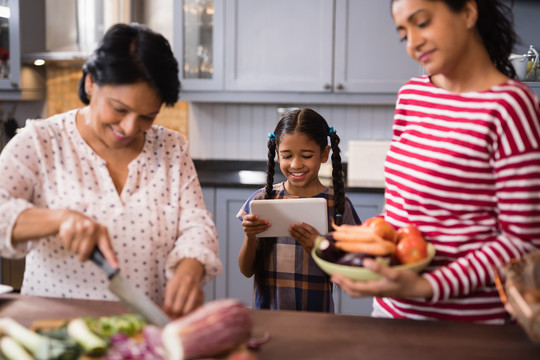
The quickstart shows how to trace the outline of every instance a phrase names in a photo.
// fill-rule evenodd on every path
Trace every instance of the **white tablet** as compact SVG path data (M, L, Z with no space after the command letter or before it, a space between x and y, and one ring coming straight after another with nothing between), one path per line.
M301 198L299 199L273 199L253 200L250 204L250 213L258 215L260 219L266 219L272 224L269 229L257 235L257 237L268 237L289 236L289 228L292 224L296 224L303 222L312 226L317 229L320 234L327 234L328 228L327 201L323 198Z

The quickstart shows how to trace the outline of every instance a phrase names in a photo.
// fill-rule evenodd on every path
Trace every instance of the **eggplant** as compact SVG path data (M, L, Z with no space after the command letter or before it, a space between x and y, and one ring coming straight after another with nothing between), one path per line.
M350 266L363 267L363 260L367 258L373 259L378 262L385 265L391 265L391 256L376 256L364 253L347 253L338 259L335 263L341 265Z
M374 258L374 256L363 253L346 253L346 254L339 258L336 262L336 263L341 265L352 266L361 267L364 259L367 258Z
M339 249L335 246L335 241L330 233L325 237L319 237L316 239L315 246L316 247L315 251L318 257L324 260L331 262L335 262L346 254L343 250Z

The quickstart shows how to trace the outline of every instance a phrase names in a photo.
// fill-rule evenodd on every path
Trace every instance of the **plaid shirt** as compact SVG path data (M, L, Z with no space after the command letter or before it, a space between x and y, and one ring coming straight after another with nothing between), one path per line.
M328 276L319 268L305 249L291 237L275 237L271 238L262 238L257 241L269 241L273 242L270 256L265 260L263 277L261 286L262 295L255 286L254 291L253 307L257 309L292 310L327 312L334 312L334 306L332 296L333 287ZM359 224L360 220L350 200L347 197L343 217L343 224ZM333 189L327 187L324 191L313 197L321 197L327 199L329 219L329 230L334 211ZM236 216L241 220L249 211L251 200L264 198L265 192L264 188L256 191L246 202ZM286 192L283 183L274 185L274 198L278 199L289 198L300 198Z

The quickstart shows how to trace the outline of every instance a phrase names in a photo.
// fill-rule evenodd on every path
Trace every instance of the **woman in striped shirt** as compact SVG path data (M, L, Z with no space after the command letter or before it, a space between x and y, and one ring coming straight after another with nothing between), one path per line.
M419 275L411 271L400 271L366 260L364 266L383 275L383 280L371 282L354 282L336 274L331 279L352 296L375 296L373 315L400 318L466 321L500 324L508 317L494 285L493 268L540 248L540 103L538 97L523 83L513 79L516 75L508 59L516 39L510 19L511 12L500 0L392 0L392 14L399 34L410 56L422 65L428 75L412 79L400 89L396 105L392 144L386 160L385 219L397 228L411 223L416 225L437 250L436 256L425 272Z

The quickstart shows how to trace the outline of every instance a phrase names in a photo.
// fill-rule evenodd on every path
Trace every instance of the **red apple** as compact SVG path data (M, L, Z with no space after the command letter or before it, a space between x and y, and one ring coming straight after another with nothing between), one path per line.
M398 243L394 255L401 264L410 264L415 263L424 259L427 257L427 243L419 230L413 225L409 225L398 229Z
M366 220L362 225L363 226L373 229L377 235L381 236L384 239L389 241L396 242L397 240L397 233L395 229L391 224L387 222L381 217L373 217Z
M423 237L422 233L420 231L415 225L411 224L410 223L409 225L402 227L397 230L397 241L399 244L399 241L403 238L407 236L416 236Z

